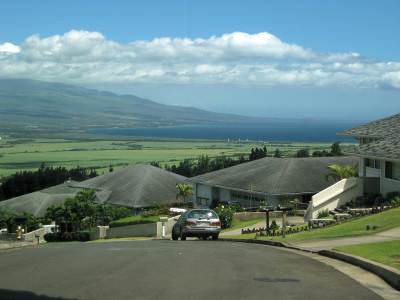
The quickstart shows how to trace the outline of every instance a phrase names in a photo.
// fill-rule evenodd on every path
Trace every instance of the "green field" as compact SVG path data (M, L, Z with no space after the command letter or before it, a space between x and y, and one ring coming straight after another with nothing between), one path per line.
M21 170L37 169L43 161L48 165L65 166L69 168L79 166L96 168L100 173L106 170L110 164L117 168L128 164L147 163L157 161L163 164L170 164L178 162L186 158L195 159L201 155L206 155L213 157L222 155L231 156L237 156L241 154L248 154L253 147L261 147L265 145L271 154L278 147L284 155L292 155L299 149L307 148L311 151L329 149L330 144L325 143L277 143L233 142L204 140L87 140L37 139L16 139L4 137L0 140L0 176L5 176Z
M374 243L357 245L347 246L338 248L334 250L336 250L354 255L363 257L386 265L396 268L400 270L400 240L396 240L394 241L390 241Z

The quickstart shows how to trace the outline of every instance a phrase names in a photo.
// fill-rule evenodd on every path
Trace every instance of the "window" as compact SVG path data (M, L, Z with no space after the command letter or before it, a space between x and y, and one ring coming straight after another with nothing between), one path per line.
M366 167L370 167L371 165L371 160L367 158L365 158L364 162L365 160L365 165Z
M188 219L207 219L214 218L214 219L218 218L218 217L215 212L214 212L210 210L192 210L194 211L190 211L187 216Z
M387 178L391 178L393 177L392 168L393 167L392 162L385 162L385 177Z
M400 162L395 162L397 163L393 163L392 172L392 178L398 180L400 180Z
M380 163L380 161L375 159L370 159L366 158L364 161L365 162L365 166L368 167L372 168L379 169L381 168Z
M400 180L400 163L398 162L386 162L385 165L385 177L388 178L398 180Z
M380 161L378 160L374 160L374 166L376 169L380 169Z

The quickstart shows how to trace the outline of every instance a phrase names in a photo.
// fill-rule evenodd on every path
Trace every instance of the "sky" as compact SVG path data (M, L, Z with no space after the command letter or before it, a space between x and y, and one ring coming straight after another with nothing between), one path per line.
M400 1L381 0L357 1L270 1L264 0L238 1L232 0L207 1L172 0L166 1L89 1L22 1L14 0L0 3L0 78L26 78L62 82L122 93L133 94L167 104L192 106L215 111L266 117L307 118L366 121L400 112L400 39L398 33L400 26Z

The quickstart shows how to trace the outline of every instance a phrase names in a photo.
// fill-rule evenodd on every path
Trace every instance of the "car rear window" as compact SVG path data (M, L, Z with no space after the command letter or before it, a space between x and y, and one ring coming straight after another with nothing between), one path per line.
M188 218L193 219L213 219L218 218L218 215L214 212L210 210L196 210L189 212L188 217Z

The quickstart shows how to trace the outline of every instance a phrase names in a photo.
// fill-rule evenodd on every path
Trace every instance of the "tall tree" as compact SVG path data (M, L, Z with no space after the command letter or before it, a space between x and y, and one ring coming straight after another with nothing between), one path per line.
M358 175L358 166L356 165L345 165L333 164L329 166L328 167L331 173L327 175L327 179L341 180L347 178L353 177L357 177Z
M342 150L341 152L340 142L336 142L331 145L331 154L334 156L339 156L343 155Z
M192 185L181 183L176 185L177 191L176 198L177 200L182 199L184 203L186 203L188 198L192 195L193 195L193 189Z
M276 158L280 158L282 156L281 151L277 148L274 153L274 157Z

